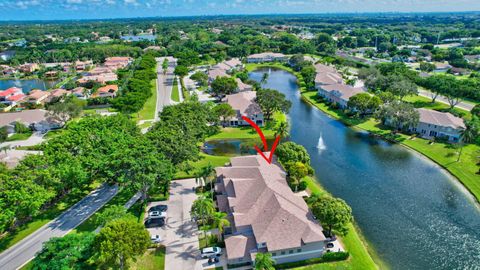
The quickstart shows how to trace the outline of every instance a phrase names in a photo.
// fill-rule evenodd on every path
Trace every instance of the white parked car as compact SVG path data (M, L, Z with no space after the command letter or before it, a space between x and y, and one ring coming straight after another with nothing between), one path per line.
M210 247L202 249L201 254L202 258L218 257L219 256L223 253L222 252L221 248L217 247Z
M166 218L167 214L166 212L154 211L150 212L149 212L148 216L150 217L148 218Z
M158 244L159 243L162 241L161 237L158 235L152 235L151 238L152 243Z

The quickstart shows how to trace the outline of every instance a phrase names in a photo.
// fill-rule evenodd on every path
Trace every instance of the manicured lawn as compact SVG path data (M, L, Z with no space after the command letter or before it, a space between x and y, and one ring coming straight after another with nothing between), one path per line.
M50 138L56 137L56 136L60 135L63 131L63 129L58 129L56 130L51 130L47 132L44 136L45 139Z
M361 270L378 269L370 254L367 250L368 245L366 243L361 237L356 226L349 224L349 232L346 236L341 238L341 241L346 249L350 254L349 260L344 261L327 263L323 263L307 266L296 268L293 269L313 270L334 269L357 269ZM309 191L313 194L328 194L317 181L317 180L311 177L307 177L303 179L307 181Z
M155 79L151 81L151 91L152 95L148 98L143 107L138 113L134 115L136 121L142 120L153 119L155 118L156 105L157 99L157 84L156 86L157 80Z
M178 81L175 77L173 84L171 96L171 99L176 102L180 102L179 94Z
M449 110L450 106L446 104L438 102L432 103L430 98L428 98L421 96L408 96L404 98L404 101L411 103L417 108L423 108L442 111ZM466 119L471 119L471 113L468 111L456 107L452 110L461 115L464 115Z
M244 127L230 127L222 128L221 131L217 134L207 138L207 141L211 140L222 139L256 139L260 137L253 127L249 126ZM273 116L273 120L269 121L265 126L266 127L261 127L261 129L266 138L269 139L274 138L275 132L276 127L282 122L286 122L286 115L282 113L275 113Z
M16 133L10 136L6 139L7 142L12 141L16 141L27 140L32 134L31 130L30 132L24 133Z
M417 138L402 134L398 134L392 135L391 130L387 127L383 126L373 118L361 120L349 118L342 112L337 110L333 110L323 103L318 102L315 98L317 92L303 92L302 95L307 101L319 109L350 126L368 131L374 134L392 139L420 153L429 158L447 170L452 174L480 201L480 177L477 173L479 168L476 164L480 155L480 146L474 144L470 144L464 147L460 160L457 162L459 150L452 144L436 142L432 144L427 140L421 138ZM421 97L415 97L415 100L419 100L424 99ZM448 106L444 104L436 105L431 106ZM410 103L413 100L409 99ZM462 110L465 114L467 112Z
M193 169L187 172L188 171L181 171L176 173L175 178L176 179L180 179L191 178L195 177L195 175L198 169L203 167L209 164L209 163L213 165L215 167L223 166L230 161L230 157L222 156L214 156L201 153L200 155L201 159L197 161L190 164L193 166Z
M143 256L139 257L138 257L136 261L131 263L129 269L132 270L163 270L165 266L165 254L166 248L163 246L153 249L149 249Z
M61 214L64 211L76 203L84 197L89 194L90 191L85 191L81 192L77 192L71 193L64 198L52 208L35 217L29 222L23 225L18 228L13 232L8 233L0 239L0 252L5 250L12 246L26 237ZM89 188L92 190L100 185L96 183Z

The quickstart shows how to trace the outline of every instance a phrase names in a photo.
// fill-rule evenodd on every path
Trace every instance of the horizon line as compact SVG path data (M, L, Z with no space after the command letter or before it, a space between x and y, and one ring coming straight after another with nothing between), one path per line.
M80 19L43 19L21 20L0 20L0 23L15 23L48 22L62 22L101 21L130 20L155 19L168 19L191 18L203 18L226 17L236 17L243 16L247 17L266 16L302 16L323 15L321 16L330 15L334 16L337 15L365 15L376 14L393 15L436 14L467 14L480 13L479 9L474 11L428 11L418 12L410 11L412 12L404 11L382 11L374 12L376 11L366 12L333 12L311 13L269 13L247 14L219 14L189 15L167 16L147 16L143 17L139 16L135 17L117 17L95 18L90 19L86 18Z

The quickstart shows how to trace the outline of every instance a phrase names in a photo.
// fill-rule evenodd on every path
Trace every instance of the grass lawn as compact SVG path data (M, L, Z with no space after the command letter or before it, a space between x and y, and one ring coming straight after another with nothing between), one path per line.
M178 81L175 77L173 84L171 96L171 99L176 102L180 102L179 93L178 85Z
M432 103L430 98L425 97L421 96L408 96L404 98L404 101L411 103L416 107L414 108L423 108L435 110L444 111L449 110L450 106L446 104L438 102ZM471 119L471 113L468 111L456 107L452 110L460 115L464 115L466 119Z
M162 270L164 269L165 261L165 254L166 248L163 246L153 249L149 249L143 256L139 257L138 257L136 261L131 263L129 269L132 270Z
M27 140L32 134L31 130L30 132L24 133L16 133L10 136L6 139L7 142L14 141L16 141Z
M45 139L50 138L56 137L56 136L60 135L63 131L63 129L57 129L55 130L51 130L47 132L44 136Z
M135 121L151 119L155 118L156 105L157 99L157 84L156 86L157 80L155 79L151 81L151 89L152 95L148 98L143 107L138 113L134 114L134 117Z
M301 267L295 269L313 270L334 269L357 269L361 270L374 269L379 269L372 258L371 253L375 255L373 250L369 249L367 243L362 239L361 235L358 231L358 228L351 223L349 226L349 232L346 236L341 238L341 241L346 249L350 254L349 260L344 261L323 263ZM303 179L307 182L308 190L313 194L328 194L318 182L313 178L308 176Z
M259 138L259 136L253 127L249 126L244 127L231 127L221 128L221 131L219 133L207 138L207 141L211 140L222 139L255 139ZM273 121L269 121L264 127L260 127L263 133L268 140L274 138L275 132L276 127L282 122L286 122L286 115L282 113L274 113L273 117Z
M51 208L47 210L41 214L35 217L29 222L21 226L14 231L6 234L0 238L0 252L5 250L12 246L26 237L61 214L64 211L79 201L91 192L89 191L85 191L83 192L77 192L71 193L57 203ZM94 183L89 189L92 190L100 185L99 183Z
M195 174L199 168L201 168L209 164L210 163L215 167L223 166L230 161L230 157L222 156L214 156L201 153L200 156L200 160L197 161L192 163L193 169L187 172L188 171L180 171L176 173L175 178L176 179L180 179L191 178L195 177Z
M315 98L317 92L303 92L302 95L305 100L336 119L338 119L350 126L368 131L374 134L392 139L420 153L429 158L447 170L453 175L476 197L477 201L480 201L480 183L479 179L477 162L480 155L480 146L473 144L466 145L463 150L460 160L457 162L459 151L453 144L436 142L431 145L429 140L417 138L402 134L398 134L392 136L391 130L383 126L373 118L361 120L348 118L344 113L338 110L333 110L323 103L318 102ZM413 99L407 98L409 102L413 102L428 98L416 97ZM434 104L427 102L433 106L449 106L444 104ZM462 110L467 116L471 113Z

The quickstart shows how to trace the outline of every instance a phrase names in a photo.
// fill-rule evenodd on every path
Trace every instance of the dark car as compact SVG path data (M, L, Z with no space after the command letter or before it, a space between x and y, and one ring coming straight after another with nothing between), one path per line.
M167 211L168 207L167 205L156 205L158 206L154 206L149 209L149 213L150 212L156 211L163 212Z
M334 244L332 243L327 243L326 247L329 248L333 248L334 246Z
M146 220L145 223L144 222L146 228L161 227L165 225L165 219L163 218L150 218Z

